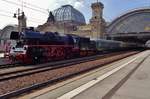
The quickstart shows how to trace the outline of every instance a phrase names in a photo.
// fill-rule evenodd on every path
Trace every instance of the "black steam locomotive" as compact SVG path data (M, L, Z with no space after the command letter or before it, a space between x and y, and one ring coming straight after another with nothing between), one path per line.
M26 31L22 33L14 32L11 33L11 37L9 38L17 40L17 44L12 46L9 54L10 60L15 61L13 62L18 61L24 63L32 63L45 62L49 61L66 59L74 57L82 57L96 54L106 50L114 50L123 49L129 47L129 44L123 42L110 40L105 40L101 39L95 40L90 40L90 38L82 37L72 34L65 34L54 32L46 32L44 33L36 31L30 30L26 30Z

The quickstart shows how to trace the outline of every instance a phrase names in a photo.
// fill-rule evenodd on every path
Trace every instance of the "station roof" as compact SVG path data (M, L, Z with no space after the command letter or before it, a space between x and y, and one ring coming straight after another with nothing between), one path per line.
M107 33L130 33L137 32L135 33L146 32L150 32L150 7L143 7L145 8L141 8L135 9L122 15L118 17L113 21L110 24L107 29Z

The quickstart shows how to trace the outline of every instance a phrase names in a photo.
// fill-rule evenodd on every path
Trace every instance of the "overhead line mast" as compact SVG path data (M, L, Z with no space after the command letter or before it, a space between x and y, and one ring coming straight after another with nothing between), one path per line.
M23 10L23 0L22 0L21 4L22 10L20 13L20 9L19 7L17 13L14 13L14 18L17 18L18 20L18 32L20 33L24 31L26 27L26 18L25 14Z

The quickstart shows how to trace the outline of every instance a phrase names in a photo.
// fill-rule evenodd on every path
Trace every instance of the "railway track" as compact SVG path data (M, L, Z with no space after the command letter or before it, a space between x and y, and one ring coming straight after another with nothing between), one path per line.
M81 63L89 61L97 60L97 59L106 57L110 55L119 54L123 53L125 52L121 52L117 53L107 54L92 56L86 57L74 59L63 61L59 61L43 64L39 64L35 66L36 65L25 66L27 67L23 66L19 65L21 64L11 64L5 65L1 68L0 69L5 69L5 70L0 70L0 82L2 81L11 79L24 76L30 75L36 73L43 72L49 70L51 70L67 66ZM10 68L10 70L6 70L7 69L5 68ZM20 69L21 68L23 69Z
M19 65L18 63L11 63L8 58L0 58L0 70L5 69L16 67L20 66Z
M6 69L14 67L18 67L20 65L16 63L13 64L11 63L9 64L0 64L0 69Z
M76 61L82 60L93 59L103 56L109 53L104 53L106 54L97 55L85 57L73 59L70 59L66 61L67 60L63 61L58 61L52 62L48 62L45 64L37 64L36 67L41 67L38 65L57 65L57 62L59 64L67 62ZM6 64L0 64L0 70L3 69L13 68L16 67L20 67L21 65L26 66L32 67L33 65L25 65L17 63L8 63ZM36 65L34 65L34 66L35 66Z
M26 65L15 63L11 64L13 63L5 64L0 64L0 76L3 75L7 75L15 73L22 72L34 69L38 69L43 68L48 66L52 66L66 63L75 62L79 62L79 63L88 61L93 60L94 60L107 54L101 54L103 55L98 55L85 57L73 59L58 61L52 62L48 62L43 64L31 65ZM22 68L23 66L24 68L20 70L19 68ZM1 71L4 71L2 74ZM8 70L9 69L11 70ZM15 69L17 70L14 70Z
M65 79L69 77L71 77L78 74L82 74L81 73L89 71L89 70L97 68L105 64L107 64L117 60L120 60L121 59L132 55L137 53L139 52L127 52L129 53L121 52L123 53L111 54L103 56L95 57L95 59L90 58L92 59L90 61L94 60L101 58L104 60L100 62L102 63L100 64L96 64L95 66L91 66L90 68L90 66L82 67L82 68L78 65L79 66L76 66L82 70L78 70L75 66L73 68L72 66L72 65L82 63L83 61L78 61L78 63L73 63L69 62L65 64L61 65L60 64L56 66L50 67L46 67L50 64L46 64L48 65L42 68L40 66L39 69L25 70L28 72L21 72L23 73L18 72L15 74L16 73L11 73L6 75L2 74L0 76L0 82L5 82L12 79L14 80L15 79L23 77L30 75L36 74L39 73L43 73L48 71L52 73L58 71L58 74L61 73L61 70L66 70L66 74L63 74L56 77L57 76L50 78L52 79L47 80L44 82L38 82L29 86L25 86L20 89L15 90L8 93L6 92L5 94L1 94L0 97L1 98L9 98L9 97L18 95L22 93L27 92L31 90L36 89L40 87L42 87L51 83L56 82L60 80ZM70 73L67 73L67 70L71 69L74 68L76 70L69 70L73 72ZM85 61L83 62L87 62L86 61L88 62L89 60L88 59ZM122 55L117 55L120 54ZM114 56L114 60L113 58ZM107 62L104 62L105 61ZM83 71L82 69L83 68Z

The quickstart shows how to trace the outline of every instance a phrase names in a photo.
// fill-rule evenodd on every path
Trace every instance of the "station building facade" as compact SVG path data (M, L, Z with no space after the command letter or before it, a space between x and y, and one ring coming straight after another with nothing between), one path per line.
M85 19L85 18L82 13L77 10L78 9L73 8L73 6L69 5L65 5L57 9L52 12L51 11L47 20L47 22L42 25L40 25L36 28L40 31L45 32L51 31L52 32L57 32L66 34L75 34L81 36L93 38L102 38L104 37L105 29L105 20L103 18L103 11L104 5L102 3L98 2L99 3L94 3L91 5L92 11L92 17L89 24L86 24Z

